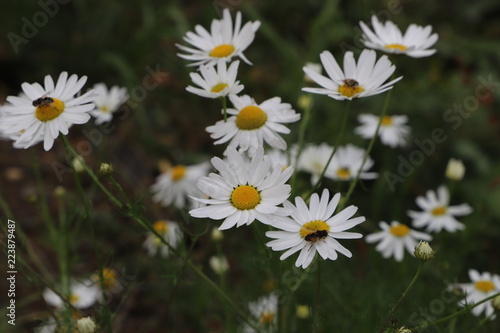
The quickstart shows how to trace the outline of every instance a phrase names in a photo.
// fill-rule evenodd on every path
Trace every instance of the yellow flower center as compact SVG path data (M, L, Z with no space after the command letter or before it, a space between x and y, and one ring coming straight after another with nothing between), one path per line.
M78 295L72 294L71 294L68 299L71 304L75 304L80 298Z
M443 206L439 206L435 208L430 212L435 216L438 216L445 215L447 211L447 208Z
M254 187L246 185L242 185L233 190L231 194L231 202L233 206L240 210L250 210L255 208L261 201L261 197L258 191Z
M261 108L256 106L251 105L245 107L241 109L236 118L236 125L239 129L246 130L253 130L257 129L261 127L266 123L267 119L267 115Z
M211 50L209 54L211 57L215 57L220 58L226 57L232 54L235 50L234 46L229 44L222 44L215 47Z
M33 104L36 108L35 113L36 118L42 122L50 121L57 118L64 110L65 104L60 100L55 98L47 97L43 97L34 101Z
M104 287L105 289L109 289L117 284L117 274L115 270L110 268L104 268L102 273L103 277Z
M321 220L315 220L305 223L300 230L300 236L309 242L314 243L327 237L330 228L326 222Z
M401 51L405 51L407 48L406 46L399 44L389 44L384 47L387 49L396 49Z
M108 113L109 111L108 107L104 106L100 107L100 110L104 113Z
M495 289L495 287L493 283L491 281L487 280L481 280L474 283L474 284L476 288L477 289L485 293L489 292Z
M397 225L390 227L390 232L395 236L399 237L403 237L407 235L410 231L410 229L406 226L402 224L397 224Z
M391 126L393 124L393 120L391 116L385 116L382 118L381 125L384 126Z
M356 94L363 92L364 90L355 79L346 79L345 81L344 79L344 84L339 87L338 91L343 95L350 98Z
M273 323L274 317L274 313L268 312L269 311L264 311L264 312L259 319L259 321L262 325L271 324Z
M337 176L341 179L343 180L351 178L350 177L350 173L349 169L345 168L339 168L337 171Z
M155 222L153 226L154 230L159 234L163 234L167 232L168 228L168 222L161 220L156 222Z
M220 83L212 87L211 92L216 93L218 93L225 89L225 88L229 86L228 85L224 83Z
M171 177L173 181L178 181L184 178L184 177L186 173L186 167L182 165L176 165L178 166L174 166L171 171Z

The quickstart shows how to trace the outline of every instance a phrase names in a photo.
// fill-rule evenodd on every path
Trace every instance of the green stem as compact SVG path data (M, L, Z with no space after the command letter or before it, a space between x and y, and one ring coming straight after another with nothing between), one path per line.
M410 283L397 301L390 310L388 315L379 331L379 333L383 333L385 328L390 320L393 314L396 310L406 295L413 286L417 280L422 270L425 261L421 261L418 269Z
M300 124L298 136L298 149L296 157L294 163L294 172L292 176L291 182L291 186L292 190L296 187L295 186L297 171L298 161L303 149L305 135L305 131L309 122L311 112L313 104L313 98L308 95L304 95L304 98L310 98L310 102L305 106L303 116Z
M343 116L340 130L334 145L333 150L321 174L320 175L318 180L311 190L304 199L305 200L306 200L318 189L327 170L336 152L339 145L345 129L347 121L351 103L351 101L347 101L349 102L346 102L346 107Z
M222 106L223 108L223 112L224 122L227 122L227 105L226 96L222 96L221 99Z
M314 314L313 323L313 327L312 332L315 333L317 328L319 325L318 321L319 315L320 305L321 285L321 271L320 267L321 267L320 263L321 259L317 259L317 275L316 296L316 301Z
M423 328L425 328L429 326L433 326L442 322L452 319L468 312L477 306L493 299L500 295L500 292L497 293L486 298L476 303L469 306L465 307L461 310L455 313L437 320L430 323L426 322L414 328L412 328L412 331L417 331Z
M375 140L378 136L381 125L385 115L388 109L389 103L392 93L392 88L387 94L384 102L382 110L376 130L369 144L364 156L360 167L357 173L355 179L351 183L347 193L343 201L339 205L339 212L345 206L353 192L358 182L364 166L374 145Z

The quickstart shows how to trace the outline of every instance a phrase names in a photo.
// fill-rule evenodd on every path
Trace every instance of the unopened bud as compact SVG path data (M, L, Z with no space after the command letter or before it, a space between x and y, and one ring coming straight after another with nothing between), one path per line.
M211 235L211 237L212 241L216 242L221 241L224 237L223 232L219 230L217 229L219 228L213 228Z
M77 323L78 332L83 333L93 333L97 331L97 326L94 320L90 317L86 317L78 320Z
M110 176L114 171L114 169L112 165L108 163L101 163L100 167L99 168L99 173L103 176Z
M216 274L221 275L222 275L229 269L229 265L226 257L224 256L212 256L209 260L209 264Z
M462 180L465 172L465 167L462 161L460 160L454 159L450 159L447 166L445 173L445 175L448 179L457 181Z
M492 301L492 306L498 311L500 311L500 296L496 296Z
M296 308L296 314L297 318L302 319L306 319L310 317L310 311L309 306L305 305L298 305Z
M432 259L433 259L435 252L430 246L428 242L424 241L420 241L416 247L414 253L417 258L423 261L428 261Z

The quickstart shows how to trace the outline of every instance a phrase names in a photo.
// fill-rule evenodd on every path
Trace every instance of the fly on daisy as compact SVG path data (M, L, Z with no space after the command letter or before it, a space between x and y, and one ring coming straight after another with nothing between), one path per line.
M235 61L230 64L229 68L227 68L227 62L220 58L217 62L217 69L215 69L215 64L207 65L201 65L199 69L201 75L197 73L190 73L192 81L202 89L191 86L186 87L187 91L205 98L212 98L212 99L229 95L235 95L242 91L244 87L236 79L238 71L239 61Z
M357 207L352 205L335 214L334 213L340 200L340 192L329 199L329 191L324 188L321 198L315 193L311 196L309 208L301 197L295 197L295 205L286 200L284 207L292 211L291 216L281 220L273 226L283 231L266 231L266 236L275 239L265 244L275 251L288 250L280 256L281 261L300 250L300 254L294 264L298 267L306 268L310 265L317 251L323 259L336 260L339 252L348 257L352 256L351 252L339 243L337 239L354 239L361 238L362 234L345 231L365 221L365 217L358 217L352 218L357 211Z
M67 135L70 126L74 124L85 124L90 118L89 112L96 106L92 103L94 96L94 89L80 96L75 97L81 90L87 80L86 76L79 78L74 74L69 77L67 72L62 72L55 85L51 76L47 75L44 80L44 87L38 83L29 84L25 82L21 86L24 93L21 97L13 96L7 96L7 103L2 108L3 115L0 127L2 132L6 135L16 137L15 147L28 148L43 138L44 148L47 151L51 149L55 140L59 134Z
M113 113L118 110L121 105L126 102L129 97L127 91L127 89L123 87L113 86L109 89L104 83L99 83L94 85L95 94L94 101L96 108L89 113L96 118L95 123L97 125L107 122L111 121L113 117Z
M229 8L223 10L223 16L221 20L214 19L212 22L210 32L200 25L195 26L196 33L188 32L183 38L187 43L193 45L191 47L175 44L179 49L188 54L177 54L180 57L194 62L187 66L198 66L204 64L215 64L219 58L229 62L234 57L239 57L248 64L252 63L244 56L243 51L251 44L255 37L255 33L260 26L260 21L248 22L241 28L242 20L241 13L237 11L234 27Z
M230 116L226 121L222 120L213 125L206 128L212 138L218 140L213 144L220 144L230 141L225 153L231 148L238 148L242 152L248 151L248 154L251 158L259 148L263 148L264 142L277 149L285 150L287 146L285 141L278 133L286 134L290 133L290 129L283 125L283 123L291 123L300 120L300 115L287 103L281 103L280 97L275 97L258 104L249 95L239 96L232 95L228 97L235 108L228 108L227 112Z
M375 134L379 121L380 125L378 134L382 144L389 146L393 148L400 146L405 146L411 130L406 124L409 118L405 115L383 116L382 121L380 122L380 117L372 114L358 114L358 120L362 125L354 129L354 132L365 139L371 139Z
M382 24L374 14L371 19L373 31L363 22L359 23L364 34L362 40L365 46L374 49L380 50L387 53L405 54L411 57L417 58L429 56L435 53L436 49L428 49L438 41L437 33L432 34L432 26L423 27L415 24L411 24L403 35L401 31L392 21L387 21Z
M346 52L344 56L344 70L342 71L336 60L329 51L325 51L320 54L320 58L323 66L329 77L326 77L306 67L303 68L304 72L314 81L323 88L303 88L302 90L307 92L326 95L337 100L350 100L357 98L366 97L382 93L393 88L393 84L403 78L399 77L386 83L383 83L395 72L395 66L388 59L386 55L377 60L375 51L366 49L362 51L357 63L352 52Z
M198 218L207 218L225 221L220 225L219 230L224 230L236 226L249 225L255 220L272 225L287 213L279 206L290 196L291 186L285 183L290 177L293 171L293 167L287 167L284 171L280 165L271 169L271 161L269 157L264 155L263 149L258 149L251 161L247 162L240 153L233 148L228 148L227 162L217 157L212 158L212 164L218 170L219 174L212 173L207 177L201 177L198 181L198 188L209 199L192 198L207 205L206 206L194 209L188 213L192 216Z

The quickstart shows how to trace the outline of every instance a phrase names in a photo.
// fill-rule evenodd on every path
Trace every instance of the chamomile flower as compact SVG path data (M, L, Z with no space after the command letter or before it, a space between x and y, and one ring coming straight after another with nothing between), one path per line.
M170 166L162 173L158 176L155 183L151 187L151 189L154 194L152 199L166 207L173 205L179 208L185 208L190 195L197 195L200 193L196 188L196 183L199 178L208 174L211 165L207 162L204 162L199 164L189 166L181 165Z
M200 25L195 26L196 33L188 32L182 39L193 47L189 47L178 44L175 45L182 51L189 54L177 54L180 57L194 62L187 66L198 66L204 64L215 64L219 58L229 62L234 57L239 57L247 63L251 65L250 61L244 56L243 51L251 44L260 25L260 21L248 22L241 28L241 13L237 11L234 27L229 9L225 8L223 12L223 16L221 20L214 19L211 24L210 33Z
M91 116L96 117L95 124L99 125L105 122L111 121L113 117L113 113L118 110L121 105L126 102L129 97L126 88L116 86L112 86L110 89L103 83L99 83L94 85L95 94L94 101L96 108L90 112Z
M153 224L153 227L156 232L163 237L163 238L171 247L175 249L181 241L183 236L181 231L177 223L175 222L164 220L159 220ZM170 253L170 247L163 243L161 239L153 233L149 233L143 245L147 251L149 256L155 256L159 252L162 257L168 257Z
M366 97L382 93L388 90L392 89L394 83L400 80L402 76L384 84L385 81L391 77L395 70L395 66L391 63L385 55L376 61L376 51L364 49L362 52L357 63L354 58L353 53L349 51L344 54L344 70L343 72L330 52L325 51L320 54L321 61L325 70L329 77L321 75L306 67L303 68L304 72L318 84L324 88L303 88L302 90L307 92L326 95L337 100L351 100L354 98Z
M307 172L311 174L311 184L315 184L319 179L319 177L325 168L327 164L329 157L333 151L333 147L332 147L325 143L321 143L323 144L317 145L311 144L305 147L300 154L298 158L297 165L297 170ZM328 178L332 178L332 174L330 164L329 169L326 171L324 176Z
M264 155L263 149L258 149L255 155L250 162L246 162L242 155L233 148L228 148L227 162L217 157L212 158L212 164L218 170L219 174L212 173L207 177L201 177L197 184L201 192L209 197L210 199L192 198L208 205L189 211L191 216L199 218L208 218L216 220L224 219L224 222L220 225L219 230L224 230L235 226L239 227L245 224L250 225L255 219L266 224L274 224L276 220L287 214L279 206L287 199L291 191L291 186L285 183L290 177L293 171L292 166L282 170L281 165L271 169L271 161L269 157Z
M428 26L424 27L413 24L411 24L403 35L401 31L392 21L387 21L382 24L374 14L371 19L373 31L364 23L360 21L360 25L363 32L363 36L362 41L366 47L383 51L388 53L405 54L411 57L417 58L429 56L435 53L436 49L428 49L438 41L437 32L431 35L432 27Z
M327 177L331 178L338 181L347 181L355 178L361 167L366 151L362 148L357 147L349 143L348 145L339 147L335 153L330 164ZM373 160L368 156L362 169L359 179L363 179L368 180L377 178L378 174L374 172L367 172L374 164Z
M412 225L418 228L427 227L426 232L439 232L443 229L449 232L453 232L465 229L465 225L456 220L454 216L462 216L470 214L472 212L472 208L467 204L463 204L454 206L449 206L449 192L446 186L440 186L435 193L431 190L427 191L426 196L418 196L416 200L417 205L424 211L419 212L410 210L406 213L413 219Z
M79 79L75 73L69 77L67 72L62 72L55 85L51 76L47 75L44 80L44 87L38 83L29 84L25 82L21 86L25 96L20 97L12 96L7 97L8 103L2 107L3 114L1 127L1 131L6 135L15 137L15 147L29 148L43 138L44 148L47 151L51 149L55 140L60 133L67 136L69 128L72 124L85 124L90 118L88 112L94 108L93 99L93 90L75 98L75 95L80 92L87 79L86 75Z
M73 281L70 286L70 294L68 299L72 306L77 309L85 309L91 307L101 296L101 290L98 285L91 280L85 281ZM46 303L54 307L59 308L64 307L64 302L52 289L46 288L43 293L43 297Z
M236 80L239 65L239 61L232 62L228 69L225 61L220 58L217 62L217 71L215 68L215 64L207 65L201 65L199 69L201 74L195 73L190 73L191 78L194 83L202 88L202 89L191 86L186 87L187 91L200 96L213 99L229 95L236 95L245 88Z
M255 320L255 324L261 329L260 332L275 332L277 324L278 306L278 297L275 293L268 294L270 295L260 297L257 301L248 303L248 307L251 315L251 318ZM248 325L243 325L243 333L252 333L257 331Z
M458 305L465 307L479 302L499 292L500 292L500 275L492 274L488 272L483 272L481 275L477 270L471 269L468 272L471 283L456 284L449 287L457 287L463 290L466 298L460 301ZM492 305L492 299L477 306L472 309L472 315L479 316L484 312L485 315L491 319L495 319L494 309Z
M283 125L283 123L291 123L300 120L300 114L296 113L288 103L281 103L280 97L275 97L258 104L249 95L239 96L232 95L228 97L235 108L228 108L227 112L229 116L227 121L221 120L214 125L206 128L212 138L217 140L213 144L221 144L230 141L224 155L231 148L238 148L242 152L248 151L248 155L252 157L258 148L263 146L264 142L277 149L285 150L287 146L285 141L278 133L286 134L290 133L290 129Z
M390 225L383 221L378 224L382 230L382 231L367 235L365 239L367 243L372 243L379 242L375 249L380 252L384 258L389 258L394 255L395 260L399 262L403 260L404 256L404 249L406 249L413 257L415 248L419 240L423 240L428 241L432 240L432 236L428 234L410 229L409 227L394 220Z
M288 250L280 256L281 261L300 250L300 253L295 263L297 267L307 268L315 257L316 251L324 259L336 260L339 252L348 257L352 256L351 252L339 243L336 239L354 239L361 238L362 234L345 231L365 221L365 217L352 218L358 208L352 205L333 215L340 199L340 193L335 194L330 201L328 189L324 189L321 198L315 193L311 196L309 208L301 197L295 197L295 205L286 200L284 207L292 211L291 216L283 219L273 226L283 231L266 231L266 236L275 239L265 244L275 251Z
M398 146L405 146L411 130L406 124L408 120L407 115L395 115L391 116L383 116L378 134L382 143L391 147L394 148ZM378 124L380 120L380 117L372 114L358 114L358 121L362 124L353 131L365 139L371 139L375 135Z

